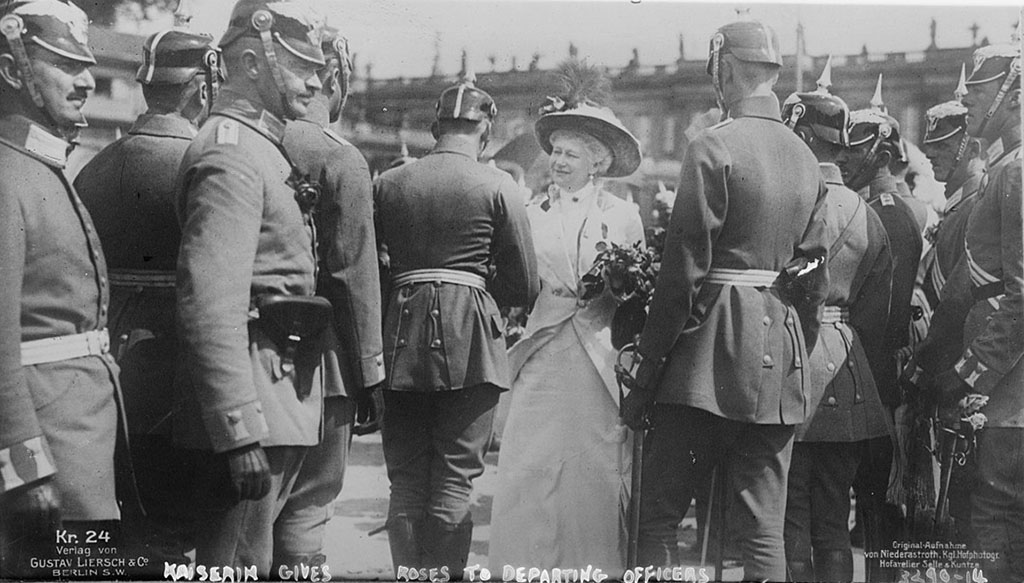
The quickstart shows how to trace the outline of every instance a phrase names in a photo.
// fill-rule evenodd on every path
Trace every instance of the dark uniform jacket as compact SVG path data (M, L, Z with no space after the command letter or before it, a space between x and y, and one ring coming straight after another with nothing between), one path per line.
M941 222L934 231L934 241L928 264L924 285L924 289L933 307L941 300L941 293L948 276L963 254L964 247L963 243L967 221L976 202L984 173L979 173L969 177L962 187L948 199Z
M356 148L337 134L312 120L301 119L287 124L283 145L300 173L320 183L322 191L315 213L318 243L319 276L316 293L329 299L334 309L334 325L329 329L333 338L328 344L325 366L325 395L358 396L363 388L378 384L384 380L384 369L381 330L380 285L377 258L371 181L366 160Z
M105 252L111 280L111 335L114 353L119 360L129 431L133 433L154 433L169 435L177 352L174 276L180 241L180 231L175 210L177 195L177 172L185 152L196 133L195 127L179 114L147 114L139 117L126 135L104 148L81 171L75 181L75 186L91 215Z
M0 493L53 474L56 470L64 520L101 520L118 518L118 510L112 490L113 449L116 427L115 386L118 369L109 353L23 367L20 343L105 329L108 316L109 289L102 249L86 209L63 172L69 144L25 118L13 115L0 118L0 281ZM61 422L41 428L40 421L44 414ZM95 440L86 447L72 442L86 439Z
M475 152L449 148L436 148L420 160L385 172L379 179L375 196L378 233L390 254L391 273L393 277L415 269L440 268L469 272L486 279L487 292L469 286L444 283L412 285L390 291L384 326L385 361L388 373L386 389L411 391L430 391L456 389L487 383L503 388L511 387L499 306L531 306L538 293L539 283L531 233L525 206L525 193L507 173L477 162Z
M848 311L848 321L826 313L818 340L809 358L813 415L809 420L797 428L796 440L826 442L852 442L886 435L890 428L886 421L888 416L881 402L862 338L875 339L884 335L888 318L892 268L888 239L878 216L856 193L844 186L839 168L833 164L820 164L828 189L825 210L825 220L830 247L828 255L829 291L825 304L833 314L837 309ZM878 343L872 343L871 348L877 353Z
M175 440L184 445L221 452L258 442L264 446L318 444L322 410L322 386L313 371L320 354L301 354L290 374L282 367L281 348L263 326L255 321L257 299L264 294L312 296L315 282L312 220L300 209L291 180L291 167L279 149L285 123L233 92L223 89L211 115L187 151L179 175L178 216L183 230L177 273L178 311L185 371L178 379L181 407L174 421Z
M661 269L639 348L645 359L669 358L655 397L657 402L689 405L732 420L765 424L795 424L804 421L809 411L805 342L796 310L775 288L711 284L704 281L711 268L753 269L780 272L794 256L823 254L829 245L824 233L822 211L826 190L815 159L804 143L781 123L778 100L774 96L749 98L732 106L731 119L703 131L689 144L684 160ZM822 278L824 285L817 295L824 300L828 278Z
M990 401L983 410L991 427L1024 427L1024 330L1024 300L1021 295L1024 278L1022 230L1022 162L1020 143L1009 149L989 169L989 179L968 220L965 236L965 253L961 265L965 265L971 285L970 292L973 301L964 323L964 352L954 367L959 376L978 393L990 396Z
M897 381L899 373L897 369L896 352L910 344L911 301L923 245L921 232L911 210L898 193L896 179L890 175L876 177L870 182L868 193L868 202L881 220L889 240L893 266L892 287L888 328L883 336L865 339L865 343L880 342L881 360L873 363L875 378L883 403L892 408L898 405L901 397Z

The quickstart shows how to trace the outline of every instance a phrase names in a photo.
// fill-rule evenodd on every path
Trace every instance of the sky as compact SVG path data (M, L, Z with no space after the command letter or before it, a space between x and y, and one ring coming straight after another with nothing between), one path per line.
M936 20L936 43L940 48L970 46L972 23L978 24L978 40L987 36L991 42L1008 42L1020 8L1003 0L966 8L949 3L909 4L822 3L774 4L759 2L684 2L676 0L591 0L570 2L551 0L310 0L349 39L360 74L370 62L373 78L422 77L430 73L435 54L439 52L441 73L453 77L459 70L463 48L471 66L477 72L491 71L491 56L497 71L510 70L514 56L520 69L525 69L534 53L540 53L540 68L552 68L567 56L570 41L591 63L614 68L626 66L636 48L642 67L673 63L678 57L680 34L687 59L702 59L706 53L708 40L718 26L736 19L736 8L749 8L750 16L768 23L779 32L784 54L795 52L797 22L803 24L808 55L858 54L865 45L870 53L923 51L930 43L930 20ZM219 38L225 27L233 3L222 0L190 0L194 14L193 29Z

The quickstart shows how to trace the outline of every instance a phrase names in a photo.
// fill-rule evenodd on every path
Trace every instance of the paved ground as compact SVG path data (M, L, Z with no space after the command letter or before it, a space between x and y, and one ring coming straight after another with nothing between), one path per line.
M387 536L382 530L385 521L389 488L381 447L379 434L354 438L344 488L336 504L335 517L329 524L325 550L333 579L389 581L393 579ZM472 511L475 524L469 564L487 565L492 495L495 490L497 454L491 453L486 457L487 465L485 473L475 483ZM680 542L686 556L696 565L699 561L699 550L696 544L696 523L689 517L680 528ZM727 562L721 581L737 581L743 573L735 562ZM855 555L855 581L863 580L863 556L857 549Z

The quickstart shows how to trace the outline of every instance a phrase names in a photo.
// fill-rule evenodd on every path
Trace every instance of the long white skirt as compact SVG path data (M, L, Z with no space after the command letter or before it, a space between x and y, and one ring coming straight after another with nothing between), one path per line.
M631 435L620 422L616 405L579 340L571 322L566 322L524 364L513 384L509 414L502 437L498 468L498 486L493 503L489 557L495 577L505 566L570 569L599 568L610 578L621 577L625 563L626 519L630 471Z

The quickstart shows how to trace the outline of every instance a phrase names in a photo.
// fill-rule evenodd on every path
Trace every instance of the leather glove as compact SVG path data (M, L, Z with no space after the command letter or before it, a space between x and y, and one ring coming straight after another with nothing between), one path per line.
M356 421L352 431L354 435L362 435L371 434L381 429L383 424L383 416L385 407L382 390L377 386L371 388L366 396L360 399L357 403Z
M630 391L622 400L620 404L620 416L625 424L634 431L640 431L648 428L648 414L650 406L654 399L654 390L643 385L640 381L650 377L650 373L646 374L643 362L638 370L636 379L623 366L616 364L615 369L617 380Z
M971 387L961 379L954 369L947 369L934 377L932 384L937 394L938 410L940 421L948 427L955 427L959 425L960 419L959 401L970 392Z
M0 497L0 501L4 508L2 513L11 523L24 532L35 535L48 537L61 526L61 507L59 497L50 477L10 492Z
M228 464L233 487L240 500L257 500L267 495L270 489L270 472L269 463L262 447L257 443L227 452Z

